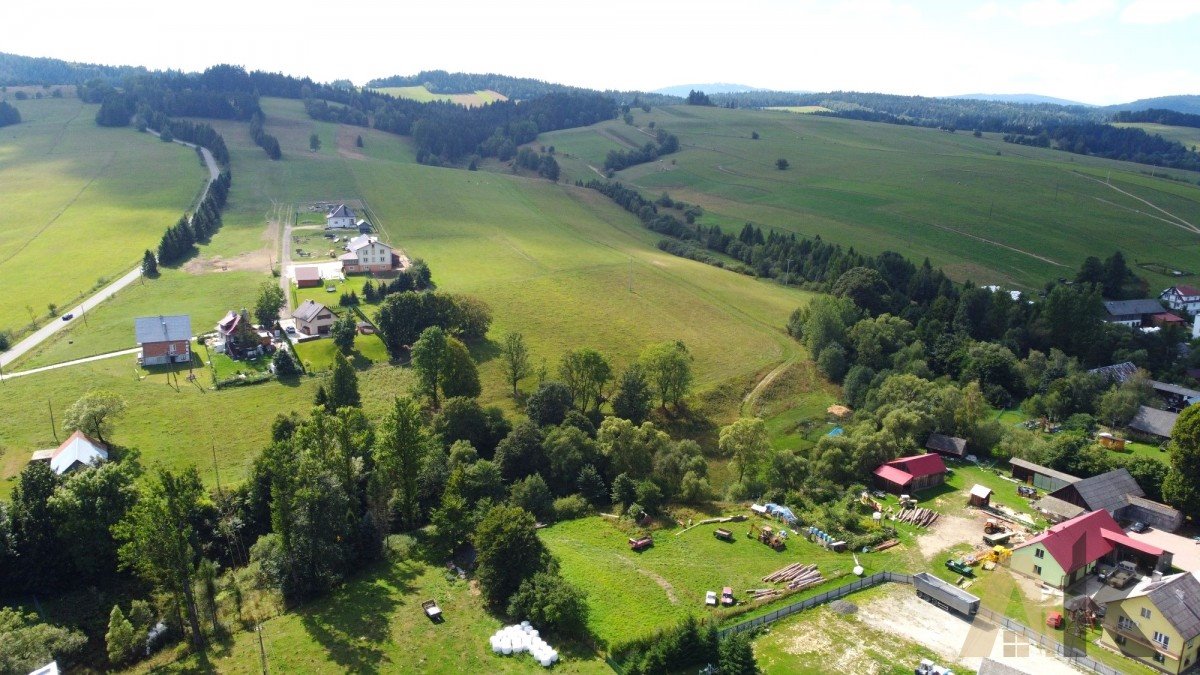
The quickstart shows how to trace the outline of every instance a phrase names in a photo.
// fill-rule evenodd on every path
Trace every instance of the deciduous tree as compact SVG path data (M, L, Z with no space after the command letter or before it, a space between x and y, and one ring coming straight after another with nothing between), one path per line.
M520 380L532 374L532 368L527 347L522 334L518 332L511 332L505 336L501 349L501 366L507 382L511 384L514 398L518 395L518 384Z
M81 397L66 410L63 420L63 428L68 433L79 430L103 443L107 442L104 437L111 434L113 424L124 414L127 406L125 399L113 392L106 390L91 390Z
M473 541L477 551L477 576L484 598L492 608L506 608L509 600L524 581L545 567L548 555L541 541L536 535L535 520L532 514L518 507L505 505L500 505L492 508L482 519L475 531Z

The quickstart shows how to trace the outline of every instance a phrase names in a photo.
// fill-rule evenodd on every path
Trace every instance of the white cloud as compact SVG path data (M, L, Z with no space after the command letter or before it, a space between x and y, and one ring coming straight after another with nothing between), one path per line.
M1200 1L1194 0L1134 0L1120 13L1120 20L1125 23L1151 25L1171 23L1189 18L1200 14Z
M1017 7L1015 13L1016 18L1025 24L1038 27L1048 27L1081 23L1110 16L1116 12L1116 0L1032 0Z

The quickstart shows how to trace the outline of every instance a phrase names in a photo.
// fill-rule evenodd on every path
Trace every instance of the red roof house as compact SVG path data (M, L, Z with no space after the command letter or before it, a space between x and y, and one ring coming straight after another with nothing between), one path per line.
M1083 577L1096 562L1111 556L1115 560L1133 560L1148 571L1158 568L1165 551L1146 543L1135 540L1124 534L1120 526L1106 510L1100 509L1079 516L1053 526L1037 536L1015 547L1011 560L1011 568L1036 578L1040 578L1057 587L1068 585ZM1047 556L1053 560L1055 566L1047 565Z
M944 483L946 468L941 456L931 453L926 454L899 458L883 464L874 471L876 483L880 488L897 494L914 492Z

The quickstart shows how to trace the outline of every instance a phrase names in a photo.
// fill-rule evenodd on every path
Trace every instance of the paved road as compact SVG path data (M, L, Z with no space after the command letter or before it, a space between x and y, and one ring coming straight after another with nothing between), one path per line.
M0 353L0 371L70 324L82 320L82 315L138 279L141 275L140 263L139 266L130 271L119 279L105 287L73 308L63 310L61 315L74 314L70 321L55 319L13 346L7 351ZM201 197L202 201L211 183L219 176L219 167L208 149L200 148L202 154L210 175L209 183ZM195 148L193 144L175 141L179 144Z
M106 359L118 356L137 354L140 350L139 346L129 349L101 354L74 360L54 364L47 366L21 371L10 373L6 373L0 377L0 381L60 368L90 362Z

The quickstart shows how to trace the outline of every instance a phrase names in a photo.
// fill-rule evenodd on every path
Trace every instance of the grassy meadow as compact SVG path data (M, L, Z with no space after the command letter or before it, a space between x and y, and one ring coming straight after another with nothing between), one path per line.
M470 107L480 106L497 101L504 101L508 98L497 92L490 90L479 90L469 93L447 94L439 94L431 92L423 84L418 86L396 87L379 87L371 90L398 98L412 99L419 102L442 101L447 101Z
M570 179L594 177L609 150L626 148L625 137L637 137L639 146L651 137L650 123L679 136L680 152L619 172L616 178L654 196L663 192L706 209L699 222L737 231L746 221L811 237L816 236L870 253L894 249L918 262L927 257L957 279L1024 289L1039 289L1046 281L1073 275L1087 255L1107 256L1119 248L1132 263L1158 263L1200 273L1200 235L1172 217L1200 226L1200 174L1167 170L1190 183L1154 178L1143 173L1156 168L1004 143L993 133L984 136L781 112L674 106L634 112L634 127L617 120L589 127L543 134L535 144L554 146ZM1177 280L1155 271L1141 270L1153 290ZM774 166L777 158L788 159L792 168L782 172Z
M1173 126L1151 123L1114 123L1112 126L1134 128L1138 128L1152 135L1158 135L1169 141L1179 142L1189 149L1194 149L1200 146L1200 129L1192 127Z
M203 188L208 174L193 150L129 130L97 127L93 119L98 106L84 104L75 98L12 101L21 113L23 122L0 130L0 235L0 284L5 288L6 300L0 304L0 330L22 331L31 322L30 308L39 322L47 317L47 305L52 302L62 308L91 292L103 279L112 280L131 270L140 260L143 250L155 248L165 228L176 221Z

